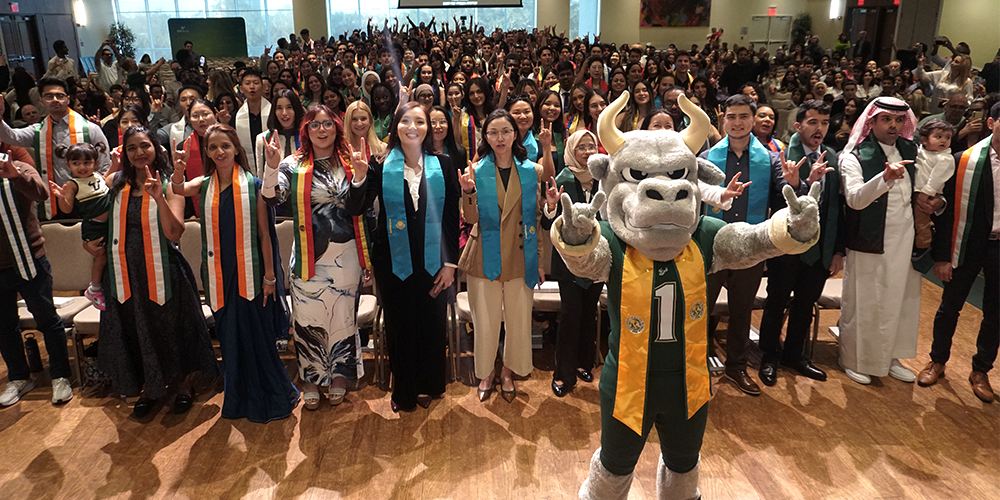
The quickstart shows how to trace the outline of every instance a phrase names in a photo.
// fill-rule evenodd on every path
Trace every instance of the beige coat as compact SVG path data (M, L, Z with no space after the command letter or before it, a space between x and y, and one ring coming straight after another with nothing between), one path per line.
M496 281L506 281L517 278L523 278L525 269L522 231L523 223L521 204L521 184L515 168L508 179L508 189L504 188L501 177L496 174L496 188L500 211L501 273ZM462 206L465 221L474 224L458 265L461 270L471 276L485 279L483 268L482 246L476 193L468 194L463 193ZM539 182L536 192L537 202L533 221L537 236L542 231L539 225L545 200L542 188L543 183ZM539 237L538 244L539 264L543 262L543 253L544 245ZM540 180L543 170L539 164L533 164Z

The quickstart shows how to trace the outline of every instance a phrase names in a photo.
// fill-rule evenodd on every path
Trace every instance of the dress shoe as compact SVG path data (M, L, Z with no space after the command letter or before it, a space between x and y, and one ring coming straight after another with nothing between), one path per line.
M420 406L425 409L429 407L433 399L430 395L418 395L416 398L416 403Z
M945 375L945 365L930 361L925 367L917 376L917 382L919 386L926 387L934 384Z
M554 394L558 397L563 397L567 395L572 389L572 387L568 387L564 384L558 384L553 380L551 387Z
M399 406L394 400L390 399L390 406L393 412L397 413L401 411L406 412L413 412L416 407L404 408Z
M577 369L577 376L581 381L589 383L593 381L593 374L588 370Z
M134 404L132 415L135 418L143 418L147 416L155 405L156 400L142 397Z
M987 403L992 403L994 400L994 393L989 381L988 374L983 372L976 371L972 371L969 378L973 391L978 398Z
M910 370L901 364L897 359L892 359L889 371L889 375L894 378L903 382L910 383L914 382L916 379L916 375Z
M780 363L784 367L796 371L798 374L814 380L823 381L827 380L827 374L822 370L816 367L808 359L801 359L798 361L789 363L785 362Z
M194 395L193 390L191 394L178 394L175 398L173 407L174 413L179 414L184 414L192 408L194 400Z
M777 363L771 362L766 362L761 364L759 372L759 377L762 383L763 383L767 386L773 386L776 384L777 376Z
M486 402L490 397L494 391L494 387L492 385L490 388L485 390L481 389L477 389L478 395L480 402Z
M501 397L509 403L512 403L516 398L516 388L512 379L510 381L513 389L509 391L503 389L503 385L501 382Z
M734 382L737 387L743 392L749 395L755 396L759 396L761 392L759 387L748 374L744 368L740 370L726 370L725 375L727 378Z

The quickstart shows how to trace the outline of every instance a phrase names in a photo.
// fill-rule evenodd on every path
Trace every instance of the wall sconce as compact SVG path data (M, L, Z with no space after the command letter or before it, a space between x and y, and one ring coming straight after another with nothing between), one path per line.
M76 22L77 26L87 26L87 17L85 5L83 0L75 0L73 9Z
M844 5L844 0L830 0L829 17L831 19L836 19L841 18Z

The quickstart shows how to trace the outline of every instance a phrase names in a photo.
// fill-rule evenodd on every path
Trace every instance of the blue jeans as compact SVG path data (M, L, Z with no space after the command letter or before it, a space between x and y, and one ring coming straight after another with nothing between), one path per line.
M15 267L0 270L0 352L6 364L8 372L8 380L27 380L30 376L30 371L26 357L20 329L17 303L19 293L36 322L38 330L42 332L49 360L49 371L52 379L71 376L65 329L62 321L55 308L53 301L51 267L46 257L43 256L35 260L36 274L31 281L25 281L19 274Z

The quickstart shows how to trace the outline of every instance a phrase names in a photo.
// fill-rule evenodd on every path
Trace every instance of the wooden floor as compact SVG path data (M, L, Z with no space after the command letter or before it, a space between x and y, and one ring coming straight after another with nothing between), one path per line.
M477 401L475 388L457 382L449 385L445 398L412 414L392 414L387 394L372 384L348 395L343 406L310 412L298 407L289 419L264 425L221 419L222 393L208 392L187 415L177 416L163 408L148 424L129 420L129 407L109 395L79 395L62 409L51 406L47 380L17 405L0 411L0 495L1 499L233 498L428 499L574 499L601 436L597 384L580 384L570 396L560 399L550 393L551 348L536 355L536 371L519 385L518 398L512 405L495 396L484 405ZM967 379L981 312L968 306L959 325L947 378L929 389L884 378L867 387L850 382L836 366L836 343L824 334L814 358L831 376L821 383L780 372L778 384L756 398L740 394L732 384L718 380L703 447L700 484L705 499L1000 499L1000 404L984 405L971 393ZM656 438L652 437L640 460L629 499L655 499ZM903 362L916 371L927 363L932 319L941 290L925 281L918 359ZM836 323L835 311L822 315L824 326ZM1000 378L994 370L994 386L1000 388Z

